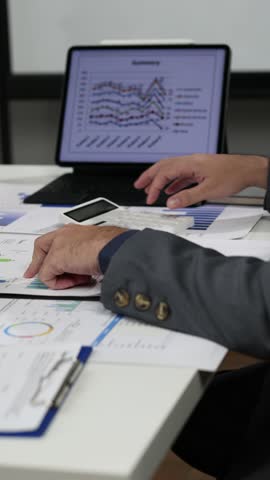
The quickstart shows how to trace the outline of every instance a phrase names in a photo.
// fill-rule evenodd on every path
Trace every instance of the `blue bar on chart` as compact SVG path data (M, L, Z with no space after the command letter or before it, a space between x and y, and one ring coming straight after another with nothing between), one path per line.
M203 231L207 230L218 217L224 210L224 205L204 205L197 207L192 207L176 209L173 211L177 214L178 211L180 215L192 216L194 219L194 225L187 230L198 230Z
M37 278L33 278L35 279L28 285L27 286L26 288L29 289L40 289L44 290L49 288L42 282Z

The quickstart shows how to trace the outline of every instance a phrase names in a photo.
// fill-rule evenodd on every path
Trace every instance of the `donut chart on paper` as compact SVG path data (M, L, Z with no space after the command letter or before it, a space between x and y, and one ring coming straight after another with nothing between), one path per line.
M29 339L46 335L50 334L53 330L53 326L48 323L44 322L32 322L30 321L28 322L15 323L5 327L3 331L5 335L12 337L25 339Z

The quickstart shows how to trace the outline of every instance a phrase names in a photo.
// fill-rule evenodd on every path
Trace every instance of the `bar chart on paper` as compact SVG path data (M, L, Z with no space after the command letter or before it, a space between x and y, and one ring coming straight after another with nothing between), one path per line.
M32 282L28 284L26 288L31 289L40 289L45 290L49 288L42 282L37 278L33 278L35 279L31 281Z
M186 231L184 236L189 238L200 236L212 236L221 240L230 239L236 239L243 238L249 233L259 220L263 213L263 209L259 207L226 206L213 204L214 205L204 205L200 207L190 208L175 210L167 210L163 212L169 215L189 215L193 217L195 225Z
M59 302L55 302L47 306L50 308L58 312L66 312L71 313L79 306L81 302L79 301L72 301L70 302L66 301L61 303Z
M194 219L194 225L188 229L191 230L195 230L206 231L213 223L219 216L224 210L225 207L222 205L207 205L199 207L191 207L174 210L172 211L175 215L179 214L180 215L192 216Z
M193 217L194 222L193 226L189 228L179 236L191 239L204 236L214 236L221 239L235 239L244 238L256 224L262 216L263 210L261 207L231 206L215 204L204 204L206 205L195 207L191 207L176 209L161 208L157 207L129 207L130 210L136 212L149 211L150 208L152 213L162 214L166 216L175 217L179 216L182 217L188 216Z
M224 211L226 207L222 205L206 205L198 207L191 207L176 209L171 210L167 208L154 207L129 207L130 211L138 212L143 211L162 214L170 216L189 216L193 217L194 221L193 226L188 228L188 231L206 231Z

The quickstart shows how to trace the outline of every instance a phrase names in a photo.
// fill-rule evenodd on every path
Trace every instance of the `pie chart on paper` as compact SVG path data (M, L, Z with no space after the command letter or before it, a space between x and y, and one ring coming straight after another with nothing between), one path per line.
M10 337L20 338L25 339L29 339L42 336L47 335L53 331L53 326L48 323L44 322L28 322L14 323L4 328L4 334Z

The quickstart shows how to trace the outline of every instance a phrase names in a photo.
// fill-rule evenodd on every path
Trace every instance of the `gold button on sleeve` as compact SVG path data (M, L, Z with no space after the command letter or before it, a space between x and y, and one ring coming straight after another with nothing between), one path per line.
M161 301L158 305L155 310L155 313L157 320L161 321L165 321L169 317L170 311L169 306L166 301Z
M137 310L142 311L146 311L150 309L152 304L151 298L144 294L140 293L137 293L135 297L135 306Z
M127 290L123 289L118 289L115 293L113 299L116 306L121 308L125 307L129 304L130 300L130 296Z

